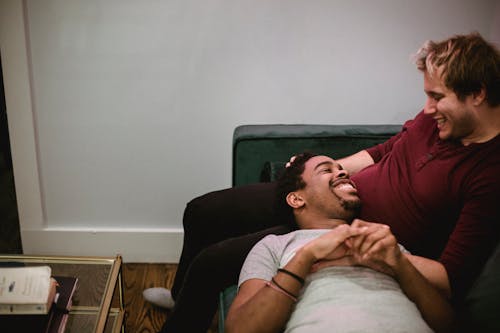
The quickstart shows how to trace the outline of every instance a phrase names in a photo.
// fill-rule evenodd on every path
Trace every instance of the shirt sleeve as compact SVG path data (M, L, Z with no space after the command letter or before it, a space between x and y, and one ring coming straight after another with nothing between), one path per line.
M411 254L411 252L406 249L402 244L398 244L399 250L400 248L401 253L406 254Z
M373 159L375 163L379 162L383 157L391 151L395 143L399 140L402 135L404 131L406 131L408 127L412 126L418 118L423 116L423 110L414 118L416 119L406 121L402 128L400 132L381 144L376 145L367 149L366 150Z
M454 299L458 301L462 300L480 273L482 268L498 243L500 236L500 212L498 199L500 195L500 181L496 170L498 166L484 169L464 185L467 189L464 195L462 208L457 222L451 234L444 250L439 259L447 271Z
M249 253L245 261L241 270L238 285L238 287L244 282L250 279L260 279L268 281L275 275L279 266L279 261L276 255L279 247L279 236L273 235L268 235L256 244Z

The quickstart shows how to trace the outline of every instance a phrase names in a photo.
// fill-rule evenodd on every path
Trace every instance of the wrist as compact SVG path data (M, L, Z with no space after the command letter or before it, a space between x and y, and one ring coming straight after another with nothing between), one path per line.
M296 260L297 260L308 269L318 260L314 254L314 252L312 248L307 244L306 244L297 251L295 255Z
M398 279L405 274L408 270L412 268L413 266L410 261L405 255L401 254L396 258L396 259L393 265L390 267L394 274L394 277Z

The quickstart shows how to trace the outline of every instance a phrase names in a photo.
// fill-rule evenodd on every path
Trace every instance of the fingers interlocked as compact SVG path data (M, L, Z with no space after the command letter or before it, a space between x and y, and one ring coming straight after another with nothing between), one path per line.
M314 252L317 261L313 268L313 271L329 266L348 265L358 265L368 267L390 275L394 275L394 270L401 255L396 239L387 225L363 221L357 219L350 225L343 225L339 226L315 240L309 244L314 246Z

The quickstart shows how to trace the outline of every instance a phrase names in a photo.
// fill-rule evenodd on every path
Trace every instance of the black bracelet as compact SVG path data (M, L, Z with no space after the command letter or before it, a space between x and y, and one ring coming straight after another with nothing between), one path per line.
M278 271L286 274L294 278L295 279L303 286L305 282L303 278L299 276L294 273L282 268L279 268Z
M276 286L285 293L290 296L296 299L298 298L298 296L293 294L293 293L290 292L286 289L280 285L275 281L274 276L271 280L274 285Z
M270 281L266 281L266 286L267 286L275 290L280 293L281 293L289 298L294 302L297 302L297 298L294 297L280 289L273 283Z

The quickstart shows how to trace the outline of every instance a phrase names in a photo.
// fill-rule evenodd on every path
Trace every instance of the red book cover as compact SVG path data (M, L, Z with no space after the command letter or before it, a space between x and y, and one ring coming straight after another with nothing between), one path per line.
M72 303L72 298L77 287L78 278L74 277L53 276L57 282L57 293L54 306L55 309L48 328L47 333L60 333L64 332L69 313Z

